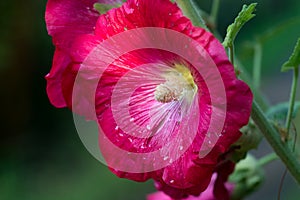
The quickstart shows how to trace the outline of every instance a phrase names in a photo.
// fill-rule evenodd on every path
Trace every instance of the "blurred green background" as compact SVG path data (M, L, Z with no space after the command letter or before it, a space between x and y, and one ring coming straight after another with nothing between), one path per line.
M0 1L1 14L0 23L0 58L1 62L0 71L1 110L0 157L0 200L7 200L21 199L26 200L80 200L84 199L93 200L138 200L145 199L145 194L155 191L152 182L142 183L136 183L115 177L107 168L92 157L83 146L76 132L71 112L66 109L57 109L50 105L45 91L46 83L44 77L50 70L54 48L45 28L44 15L46 0L36 1L12 1ZM289 91L291 80L291 73L280 73L280 68L282 64L290 55L297 39L300 35L300 0L260 0L257 9L257 15L240 33L237 39L236 53L249 71L251 73L253 54L252 44L259 38L266 36L263 43L263 70L262 89L272 104L288 100ZM259 199L276 199L279 184L284 168L279 160L266 167L266 181L259 191L246 198L250 200ZM255 1L221 0L221 8L218 19L218 29L223 37L225 34L226 28L233 20L243 5ZM282 193L282 199L299 200L300 190L291 177L287 176ZM254 152L258 157L272 151L264 140L258 151ZM212 1L198 0L203 9L209 12ZM300 100L300 90L298 89L298 100Z

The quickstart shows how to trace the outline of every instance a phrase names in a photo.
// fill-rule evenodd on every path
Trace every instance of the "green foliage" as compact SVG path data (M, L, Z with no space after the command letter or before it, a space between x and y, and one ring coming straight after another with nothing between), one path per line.
M289 70L299 68L300 62L300 38L298 38L296 45L293 52L288 61L284 63L281 70L284 72L289 71Z
M289 102L284 102L271 107L269 109L267 112L267 117L272 120L276 121L282 124L285 122L289 107ZM300 102L295 102L295 105L294 110L292 114L292 119L294 119L299 111L300 109Z
M271 107L269 109L267 112L267 117L271 120L272 120L276 128L279 132L283 141L289 141L289 144L292 148L293 144L293 140L290 140L292 137L288 135L285 125L290 107L290 103L288 102L284 102ZM300 112L300 102L295 102L294 107L293 105L293 110L291 113L291 120L295 121L297 116Z
M257 128L252 120L247 124L249 125L245 126L241 129L242 135L239 139L235 144L236 145L240 145L240 147L239 151L247 152L252 149L256 149L262 138L262 134L261 133Z
M250 154L248 154L246 158L238 163L237 164L235 168L234 173L230 175L229 180L231 182L235 183L235 188L232 195L231 199L235 200L240 199L251 193L257 189L260 186L264 179L264 172L263 172L261 167L256 159Z
M192 22L194 26L202 27L203 28L207 29L205 22L202 17L202 12L200 8L197 5L194 0L176 0L177 5L182 9L183 14L189 18Z
M228 47L232 46L233 42L234 42L235 38L240 30L244 25L247 22L252 19L255 15L253 13L255 10L257 3L253 3L249 5L250 6L244 5L242 9L232 24L228 26L227 31L227 33L223 43L224 47Z
M115 7L118 7L116 6L111 4L99 3L95 3L94 5L94 9L98 11L100 14L104 14L111 9Z

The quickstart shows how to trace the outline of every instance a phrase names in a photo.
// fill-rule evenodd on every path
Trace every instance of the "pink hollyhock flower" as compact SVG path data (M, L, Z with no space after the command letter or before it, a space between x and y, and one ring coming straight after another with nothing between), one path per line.
M218 195L227 193L224 185L229 175L233 171L234 163L227 161L224 154L228 152L230 147L241 135L239 129L248 123L251 109L252 93L247 85L235 77L233 66L229 61L222 45L212 34L201 28L193 27L189 19L183 16L181 10L174 4L167 0L129 0L119 8L113 9L102 15L95 21L97 14L83 11L86 7L79 3L74 6L68 1L58 6L62 9L69 8L72 12L61 11L57 13L50 10L52 6L48 2L48 29L57 48L51 72L47 77L48 81L47 89L50 100L57 107L67 106L77 113L84 115L90 119L96 119L89 115L89 109L95 108L97 121L100 129L99 140L101 150L108 166L117 176L137 181L145 181L151 178L155 180L157 188L176 200L192 195L196 196L205 191L209 184L213 173L218 174L215 184L215 195L217 199L228 199L228 194L218 198ZM195 59L200 59L199 67L177 54L175 49ZM71 14L76 18L76 12L81 13L77 23L67 20ZM212 130L217 130L218 121L221 126L220 132L210 132L211 123L216 125ZM56 15L65 22L60 24L50 20ZM219 77L220 81L210 85L205 81ZM190 39L191 46L184 45L184 36ZM123 150L124 154L107 144L111 143ZM144 48L129 50L129 48L143 44ZM163 49L167 45L171 46L175 51L168 51ZM124 53L116 57L116 52L127 49ZM155 43L162 48L154 49L152 43ZM219 87L223 88L224 92L214 89ZM96 88L93 96L93 86L96 82ZM195 54L196 46L201 53ZM127 156L132 154L142 159ZM112 61L105 67L107 59ZM141 33L132 37L131 33ZM93 1L89 1L90 7ZM151 35L152 30L155 34Z
M225 197L226 195L222 194L222 197L217 199L214 194L214 189L215 183L217 176L217 174L213 174L211 181L207 189L198 196L197 197L193 196L189 196L184 200L217 200L224 199L223 197ZM173 200L171 197L162 192L156 192L147 196L147 200ZM234 188L234 184L228 182L228 183L225 184L225 186L229 194L232 193L232 192Z
M53 60L53 64L50 73L46 76L47 82L47 91L50 101L54 106L59 107L65 107L66 103L62 92L62 88L61 81L63 72L71 61L69 51L75 38L82 34L93 33L95 26L95 24L99 16L99 12L94 9L93 6L96 3L107 3L105 4L120 3L122 0L48 0L46 10L45 18L47 26L48 33L53 37L53 42L56 48Z

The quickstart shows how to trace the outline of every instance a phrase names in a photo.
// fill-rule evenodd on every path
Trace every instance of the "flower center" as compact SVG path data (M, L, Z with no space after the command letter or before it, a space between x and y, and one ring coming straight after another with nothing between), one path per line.
M155 100L162 103L168 103L174 101L179 101L183 98L187 97L190 99L192 98L197 90L197 87L195 83L192 75L188 68L187 68L183 65L179 64L175 64L174 70L169 71L164 74L164 76L166 80L165 82L157 86L154 95Z

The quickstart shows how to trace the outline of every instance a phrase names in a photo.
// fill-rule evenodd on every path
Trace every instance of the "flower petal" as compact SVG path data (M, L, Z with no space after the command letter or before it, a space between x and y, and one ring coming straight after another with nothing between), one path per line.
M210 183L208 187L204 192L197 196L193 196L191 195L186 198L183 199L188 200L214 200L225 199L226 197L227 196L223 194L225 193L219 193L218 196L215 196L214 192L214 188L215 188L217 183L216 183L219 176L218 177L216 173L212 176ZM174 200L169 196L167 195L163 192L156 192L147 196L147 200ZM224 187L225 187L226 193L228 197L232 192L234 188L234 185L231 183L226 183Z
M50 73L46 76L47 84L47 91L50 101L54 106L59 107L65 107L66 103L64 99L64 95L62 93L61 84L62 74L67 67L71 61L69 53L71 47L73 42L76 37L82 34L92 33L94 31L94 27L99 14L93 7L94 3L120 3L120 0L48 0L46 8L46 12L45 17L48 33L53 37L53 42L56 47L52 67Z

